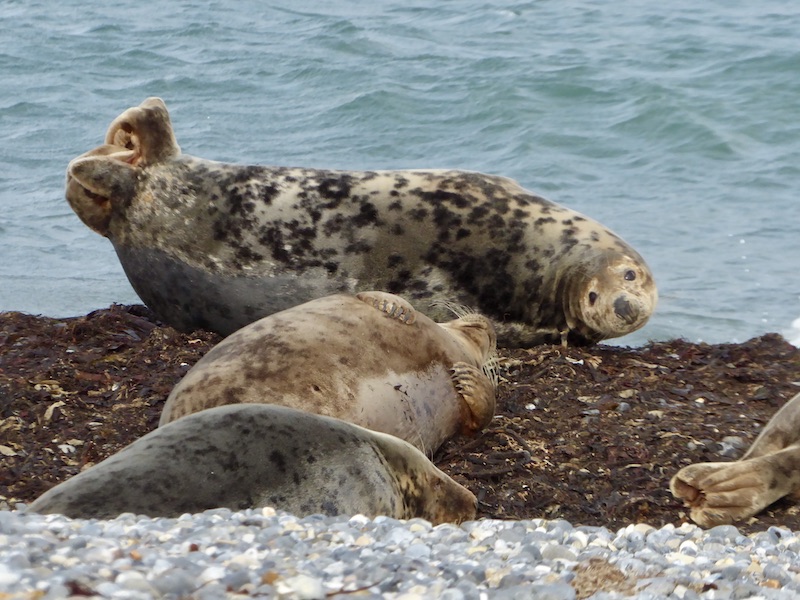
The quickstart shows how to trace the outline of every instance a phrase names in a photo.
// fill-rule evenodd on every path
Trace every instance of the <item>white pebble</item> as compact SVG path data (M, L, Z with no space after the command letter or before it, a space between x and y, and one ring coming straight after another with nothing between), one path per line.
M290 594L299 600L313 600L325 598L326 594L321 580L302 574L288 578L282 581L278 588L279 593Z
M199 575L198 582L202 585L208 584L208 583L221 580L225 575L226 571L224 567L215 565L207 568Z
M10 586L17 583L21 577L19 573L15 572L9 567L6 564L0 563L0 586Z

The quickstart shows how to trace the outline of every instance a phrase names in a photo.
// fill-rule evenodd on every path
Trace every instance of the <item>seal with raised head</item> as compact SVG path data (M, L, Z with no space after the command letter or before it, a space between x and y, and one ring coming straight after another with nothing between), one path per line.
M339 420L279 406L259 404L241 404L214 408L186 417L152 431L109 458L45 492L27 508L31 512L63 514L72 518L113 518L125 512L160 517L172 517L214 508L244 509L271 506L303 517L309 514L387 516L404 519L420 517L436 523L465 521L475 517L477 502L473 494L435 467L420 451L402 440Z
M771 419L741 459L731 462L698 463L683 468L671 479L670 490L674 496L684 501L689 508L692 520L704 527L728 524L751 517L779 499L787 496L800 501L800 393L788 401Z
M468 313L450 322L437 324L396 295L380 292L363 292L353 296L341 294L321 298L268 316L235 332L210 350L177 384L166 401L160 421L162 425L183 416L215 406L236 403L277 403L301 410L337 418L402 438L426 453L433 453L445 440L457 434L472 434L487 425L494 414L496 381L493 373L495 337L491 322L481 315Z
M333 293L378 289L402 295L417 306L426 301L450 301L473 308L493 319L502 345L527 345L557 341L583 344L624 335L641 327L649 319L658 298L655 283L643 258L616 234L588 217L528 192L510 178L453 170L352 171L224 164L181 154L164 101L152 98L118 116L107 131L105 144L71 161L67 173L66 199L85 224L111 240L135 292L162 320L183 331L202 327L226 335L266 315ZM444 320L446 312L428 312L433 319Z

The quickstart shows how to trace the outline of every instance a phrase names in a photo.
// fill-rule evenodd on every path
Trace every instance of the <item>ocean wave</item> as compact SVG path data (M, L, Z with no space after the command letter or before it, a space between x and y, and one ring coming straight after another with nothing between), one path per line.
M784 337L793 345L800 348L800 316L791 323L791 327L785 332Z

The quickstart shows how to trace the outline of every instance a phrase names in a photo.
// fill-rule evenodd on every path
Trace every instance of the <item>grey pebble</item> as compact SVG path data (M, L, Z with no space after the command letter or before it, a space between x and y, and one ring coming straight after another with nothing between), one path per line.
M176 597L185 597L193 591L195 578L184 570L176 568L177 569L171 569L165 573L153 577L152 584L157 593L164 595L172 595Z
M542 558L545 560L555 560L559 559L571 561L576 561L576 554L571 550L563 546L555 544L547 544L541 551Z

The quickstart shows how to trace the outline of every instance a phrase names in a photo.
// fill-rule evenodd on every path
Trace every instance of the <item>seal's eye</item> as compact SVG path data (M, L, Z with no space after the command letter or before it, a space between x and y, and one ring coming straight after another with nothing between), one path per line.
M590 305L594 305L598 297L598 294L594 292L590 292L589 295L589 299Z
M624 275L624 279L628 281L632 281L636 279L636 273L632 270L627 270Z

